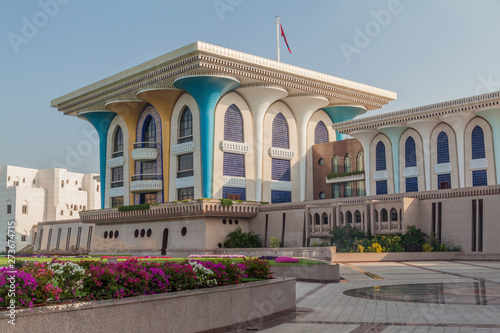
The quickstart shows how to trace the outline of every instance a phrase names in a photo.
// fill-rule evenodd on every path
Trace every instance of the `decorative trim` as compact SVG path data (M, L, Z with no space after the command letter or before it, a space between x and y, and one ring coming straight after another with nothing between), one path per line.
M375 171L373 174L373 180L384 180L388 179L388 171L386 170L378 170L380 171Z
M158 156L158 152L156 148L137 148L132 150L131 155L133 160L138 161L147 161L156 160Z
M226 187L246 188L246 178L242 177L223 176L222 181L223 186Z
M110 168L114 168L124 166L124 157L122 156L119 157L111 158L107 160L107 167Z
M293 159L295 155L294 151L290 149L278 148L274 147L270 147L268 151L270 157L272 158L285 159L289 160Z
M332 178L330 179L326 178L326 182L327 184L342 183L356 181L361 181L365 180L365 174L363 173L360 174L342 177L338 177Z
M271 190L286 191L292 191L292 182L290 181L278 181L272 180L271 183Z
M451 173L452 171L452 167L451 163L447 162L449 163L443 163L435 164L435 174L440 174Z
M418 167L407 167L403 169L403 176L404 178L413 177L417 177L419 174Z
M122 186L123 187L111 188L109 194L111 198L116 197L124 196L124 187Z
M158 191L156 192L162 191L163 187L163 181L161 180L141 180L139 181L132 181L130 184L130 192L136 193Z
M172 154L176 155L180 155L188 153L191 153L195 151L195 145L193 141L189 141L191 142L187 142L178 144L171 146L171 150Z
M194 187L194 176L189 176L191 177L176 178L176 189L191 187Z
M248 144L244 143L228 141L222 140L220 143L220 149L224 152L234 153L239 154L245 154L249 152L249 148Z
M479 159L473 159L469 161L469 167L471 170L482 169L487 169L488 167L488 162L487 158L483 158Z

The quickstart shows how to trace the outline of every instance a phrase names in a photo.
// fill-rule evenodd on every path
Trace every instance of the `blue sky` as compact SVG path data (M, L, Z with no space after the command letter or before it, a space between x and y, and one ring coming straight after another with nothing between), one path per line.
M500 1L496 0L355 0L296 1L292 0L187 0L180 1L80 0L4 1L0 2L0 116L0 165L13 165L36 168L65 167L74 172L98 172L98 152L92 127L84 121L63 115L49 105L51 100L81 87L198 40L265 57L275 59L275 13L279 14L293 54L288 54L282 42L282 61L291 64L397 92L399 98L375 113L386 112L484 93L500 89L500 44L496 38L500 27Z

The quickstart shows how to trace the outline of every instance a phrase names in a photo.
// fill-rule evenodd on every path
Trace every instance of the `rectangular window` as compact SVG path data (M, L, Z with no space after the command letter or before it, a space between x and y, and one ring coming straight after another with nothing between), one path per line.
M7 214L11 214L12 212L12 206L13 205L9 204L7 206Z
M289 160L277 159L273 158L272 161L272 180L285 181L291 181L290 165L290 161Z
M332 198L340 198L340 184L338 183L334 183L336 184L332 184L332 194L333 192Z
M347 182L345 183L344 184L344 197L352 197L352 182Z
M472 171L473 184L474 188L476 186L484 186L488 185L487 182L487 170L474 170L476 171Z
M111 188L116 188L123 187L123 167L116 167L118 168L113 168L111 169L112 173Z
M59 250L60 242L61 235L62 229L62 228L58 228L58 232L56 242L56 250Z
M46 251L50 251L51 239L52 233L52 229L49 229L48 238L46 247Z
M26 242L26 235L21 235L21 242Z
M150 162L142 162L141 169L142 171L142 175L156 175L157 173L156 162L154 161ZM143 180L150 179L154 179L152 178L143 178Z
M358 181L357 184L356 195L359 196L365 196L365 181Z
M387 194L388 193L387 186L387 180L384 180L380 181L376 181L376 194L379 195Z
M190 153L189 154L179 155L178 158L177 178L179 178L190 177L194 175L193 166L193 155L194 154Z
M22 214L28 214L28 206L26 205L22 205Z
M223 192L223 196L221 197L234 200L241 200L246 201L246 189L244 188L228 187L224 187L222 188Z
M194 197L194 187L188 187L190 188L186 188L178 189L178 200L192 200Z
M39 234L38 250L41 250L42 241L43 239L43 232L44 230L42 229Z
M223 176L245 177L245 156L240 154L228 153L224 152L223 163Z
M19 186L19 181L13 181L13 186Z
M92 236L93 230L93 226L89 226L88 232L87 247L87 252L90 252Z
M80 246L80 242L81 238L82 227L78 227L77 235L76 246L76 250L79 250Z
M441 174L439 175L438 176L438 189L450 189L451 187L451 175L449 174Z
M418 177L409 177L411 178L406 178L406 192L418 192Z
M271 193L271 203L282 203L291 202L291 192L289 191L282 191L272 190Z
M66 245L65 249L68 250L70 246L71 232L71 227L69 227L67 232Z
M122 196L118 197L113 197L112 200L112 208L116 208L120 207L124 205L124 197Z

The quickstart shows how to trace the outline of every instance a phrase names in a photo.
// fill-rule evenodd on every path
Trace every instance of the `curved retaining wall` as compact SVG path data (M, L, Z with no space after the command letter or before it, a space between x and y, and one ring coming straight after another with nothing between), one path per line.
M222 332L224 328L239 329L258 325L264 320L295 311L296 299L295 278L277 278L270 280L213 288L134 297L117 300L108 300L92 302L77 303L20 310L16 314L15 326L8 324L7 312L1 313L0 332L70 332L74 333L103 332L111 333L116 332L134 333L142 332Z
M325 283L336 283L340 282L339 264L326 264L324 265L304 265L282 266L272 266L272 271L275 276L282 277L293 277L300 281L310 282Z

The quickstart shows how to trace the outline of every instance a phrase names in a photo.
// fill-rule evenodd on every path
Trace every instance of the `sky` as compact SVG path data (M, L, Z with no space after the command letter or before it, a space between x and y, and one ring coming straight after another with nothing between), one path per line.
M0 6L0 164L42 169L58 167L81 173L98 172L99 164L96 134L91 125L75 117L65 116L50 105L50 101L65 94L198 40L267 58L276 59L276 36L275 15L279 14L292 54L281 41L281 62L394 91L399 97L380 110L366 113L372 115L500 90L500 44L497 36L500 29L500 0L209 0L143 1L121 0L2 0Z

